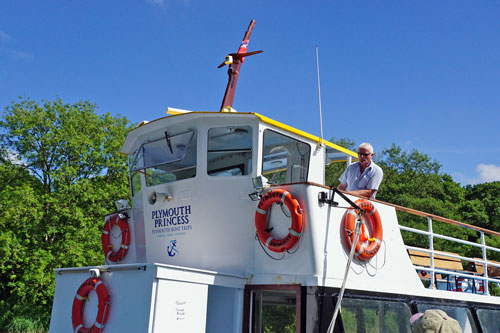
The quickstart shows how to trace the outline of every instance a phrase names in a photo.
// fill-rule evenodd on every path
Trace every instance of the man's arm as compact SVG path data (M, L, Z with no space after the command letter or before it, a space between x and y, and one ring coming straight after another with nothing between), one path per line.
M364 189L366 190L362 190L348 191L347 193L355 195L367 197L367 198L371 198L372 196L376 191L377 190L369 189ZM340 190L340 187L339 188Z
M347 191L347 193L355 195L362 196L369 198L377 191L373 189L362 189L364 190ZM337 189L344 191L345 191L347 187L346 184L345 184L341 182L338 186Z

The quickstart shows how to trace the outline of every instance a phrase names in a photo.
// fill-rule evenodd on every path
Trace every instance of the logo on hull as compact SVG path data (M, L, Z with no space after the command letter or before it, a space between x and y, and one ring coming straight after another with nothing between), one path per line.
M172 257L179 253L179 252L176 248L176 240L171 240L169 245L167 247L167 252L170 257Z

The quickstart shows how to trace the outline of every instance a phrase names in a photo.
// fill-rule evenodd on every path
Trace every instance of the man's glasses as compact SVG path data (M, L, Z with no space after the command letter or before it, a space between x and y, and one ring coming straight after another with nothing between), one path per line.
M369 153L362 153L358 152L358 155L361 156L367 157L373 154Z

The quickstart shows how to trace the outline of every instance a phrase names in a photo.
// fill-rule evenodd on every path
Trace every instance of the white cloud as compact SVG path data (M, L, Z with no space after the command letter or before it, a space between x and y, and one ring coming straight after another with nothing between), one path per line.
M8 34L1 30L0 31L0 41L3 42L7 42L13 39L12 38L12 37L8 35Z
M14 50L9 50L8 52L11 57L17 59L26 61L30 61L33 60L34 56L31 54L26 52Z
M453 179L459 183L463 186L468 185L473 185L481 182L476 178L470 178L464 175L463 173L459 172L452 172L451 174Z
M13 49L9 46L5 45L0 50L1 51L6 53L12 58L25 61L30 61L34 58L33 54L27 53L29 52L20 51ZM13 41L15 41L15 39L2 30L0 30L0 43L7 43Z
M189 6L191 0L145 0L147 4L148 3L159 7L166 8L171 4L173 3L180 4L185 6Z
M167 6L166 5L165 0L146 0L146 2L151 3L151 4L163 7Z
M476 170L479 174L480 182L487 182L500 181L500 166L498 166L491 164L488 165L484 164L479 164L476 168Z
M489 165L485 164L478 164L476 167L476 174L472 177L468 177L462 173L458 172L453 172L452 177L458 182L463 185L467 185L468 184L473 185L483 183L496 181L500 181L500 167L492 164Z

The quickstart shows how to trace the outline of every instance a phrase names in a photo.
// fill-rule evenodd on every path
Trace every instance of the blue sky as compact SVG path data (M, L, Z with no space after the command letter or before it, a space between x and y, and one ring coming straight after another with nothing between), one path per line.
M316 45L319 49L324 138L349 138L358 143L369 140L378 152L394 143L406 150L417 149L443 164L442 170L464 185L500 179L500 2L491 0L479 1L261 1L178 0L64 1L17 0L0 2L0 108L5 108L20 95L36 100L61 98L67 102L89 100L97 104L100 112L123 115L135 123L164 116L167 106L193 110L218 110L227 82L226 69L216 69L227 53L235 52L251 18L257 21L248 50L264 50L263 54L247 58L242 68L233 108L243 112L256 112L319 136L320 132L317 90Z

